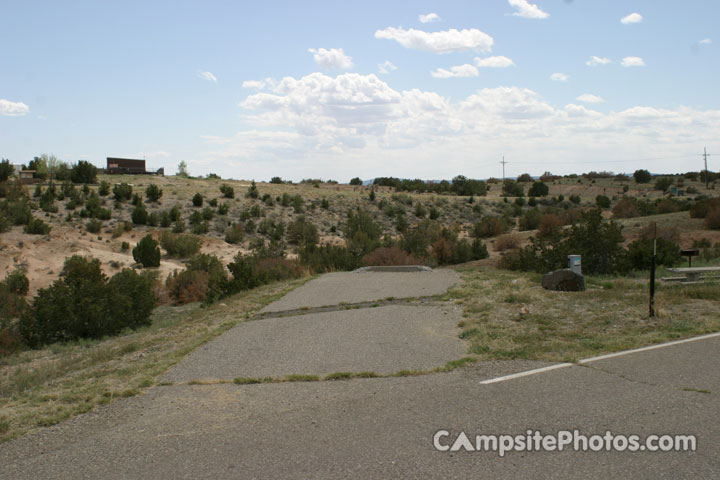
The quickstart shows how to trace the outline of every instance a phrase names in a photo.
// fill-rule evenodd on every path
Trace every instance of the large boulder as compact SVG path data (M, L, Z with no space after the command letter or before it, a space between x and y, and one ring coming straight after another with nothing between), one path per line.
M566 268L547 273L542 278L542 287L549 290L560 291L585 291L585 283L583 275Z

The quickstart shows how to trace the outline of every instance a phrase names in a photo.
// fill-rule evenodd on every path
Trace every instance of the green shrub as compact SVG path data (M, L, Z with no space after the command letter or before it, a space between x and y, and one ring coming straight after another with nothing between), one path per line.
M526 211L522 216L519 221L519 230L524 231L537 229L539 227L542 216L540 212L537 208L533 208Z
M208 207L207 207L202 210L201 216L202 214L202 219L208 221L213 219L214 217L214 213L215 213L212 208Z
M116 201L120 202L125 201L129 201L132 196L132 186L126 183L121 183L113 187L113 194Z
M220 186L220 191L223 195L225 198L229 198L230 199L234 198L234 188L231 186L224 184Z
M253 180L250 187L248 189L248 193L247 191L246 196L247 198L256 199L259 197L259 192L255 181Z
M321 273L337 271L348 271L356 269L362 266L362 257L354 253L349 249L343 246L327 244L322 245L308 245L300 251L300 260L302 264L308 266L313 273Z
M209 231L209 226L208 222L202 221L204 222L197 223L191 226L191 233L195 234L196 235L203 235L208 233Z
M199 193L197 193L192 197L192 202L195 207L201 207L203 204L204 200L203 196Z
M30 307L21 318L19 324L20 332L27 343L34 347L59 341L66 341L82 338L97 338L107 335L114 335L126 328L136 328L150 323L150 314L155 303L155 298L152 292L153 277L147 274L139 275L131 270L124 270L108 281L101 269L99 260L74 256L66 260L60 279L47 288L39 290Z
M205 293L205 303L212 303L221 297L228 287L228 280L225 269L220 261L216 256L205 254L198 254L190 259L187 263L186 272L203 272L207 274L207 289Z
M314 224L301 215L299 216L288 225L287 232L287 237L289 242L303 247L316 244L319 240L319 236L317 228Z
M238 244L242 242L244 238L244 233L243 228L241 224L234 224L227 228L225 234L225 241L230 244Z
M227 214L229 211L229 206L227 203L223 203L218 206L217 213L220 215L227 215Z
M541 197L549 195L549 187L544 182L540 181L538 182L534 182L528 191L528 196L537 197Z
M127 241L123 241L121 244L121 249L122 251L126 251L129 250L130 245L129 244Z
M631 242L628 246L628 250L627 257L631 268L638 270L649 270L652 256L654 242L652 238L641 238ZM663 265L670 267L678 264L682 259L679 246L675 243L667 239L661 237L657 238L656 265Z
M162 189L156 184L152 184L147 187L145 191L146 197L149 201L156 202L162 197L163 193Z
M607 222L603 220L600 210L593 210L582 213L580 221L568 229L559 230L550 237L531 238L531 244L524 248L508 252L502 257L501 267L517 270L535 271L539 273L543 273L565 267L568 254L582 254L583 272L589 274L609 274L627 271L628 265L625 252L620 244L624 241L621 231L623 227L613 221Z
M72 182L86 184L95 183L97 180L97 167L84 160L80 160L77 164L72 167L70 177Z
M427 219L418 223L415 227L411 228L402 235L401 240L401 246L407 252L419 258L424 258L428 256L428 248L441 237L441 226L434 220Z
M504 196L519 197L524 195L523 187L514 181L508 179L504 181L502 190Z
M134 260L138 263L141 263L145 268L150 267L158 267L160 264L160 259L161 255L160 250L158 247L158 242L153 239L151 235L148 234L140 240L132 252Z
M143 225L147 224L149 215L147 209L143 203L138 203L135 207L132 212L131 217L133 224L138 225Z
M175 233L181 233L185 231L186 227L185 222L181 219L177 219L173 225L172 232Z
M105 182L104 180L100 182L98 189L98 195L102 196L106 196L109 195L110 191L110 185L106 180Z
M24 228L24 232L28 234L45 235L49 234L51 230L51 226L47 224L41 219L33 218L29 222Z
M668 177L662 177L656 180L653 188L662 192L666 191L672 186L674 182L672 178Z
M352 253L360 257L374 250L379 244L380 237L382 232L380 226L376 223L371 215L359 207L355 210L349 210L347 223L344 231L348 246Z
M578 203L579 205L581 201L581 197L577 195L571 195L569 198L570 202L571 202L577 205Z
M97 219L92 219L86 224L86 228L88 232L93 233L99 233L102 227L102 221L101 221Z
M200 239L192 235L179 234L163 231L160 236L160 244L169 257L186 258L196 254L200 249Z
M304 201L302 197L298 194L297 194L292 197L292 204L294 211L294 213L299 214L303 212L304 210Z
M600 195L596 196L596 205L600 208L601 208L605 209L610 208L611 202L610 198L604 195Z

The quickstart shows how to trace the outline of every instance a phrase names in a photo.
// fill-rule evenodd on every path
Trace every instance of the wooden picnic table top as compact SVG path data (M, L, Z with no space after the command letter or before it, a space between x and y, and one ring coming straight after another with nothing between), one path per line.
M667 270L672 272L679 273L692 273L713 272L720 271L720 266L711 266L709 267L695 267L673 268L668 268Z

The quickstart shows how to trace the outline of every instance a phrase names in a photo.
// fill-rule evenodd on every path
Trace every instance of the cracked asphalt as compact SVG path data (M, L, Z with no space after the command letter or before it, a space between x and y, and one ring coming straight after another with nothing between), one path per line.
M161 386L149 389L146 394L120 400L57 425L0 445L0 479L134 478L173 479L302 478L658 478L679 479L720 478L720 374L720 337L713 337L488 384L481 381L553 364L529 361L496 361L480 363L446 373L403 377L247 385L226 384ZM559 452L509 452L502 458L495 452L438 452L433 446L433 437L440 429L449 431L442 444L451 444L461 431L469 436L493 434L523 435L530 429L546 434L577 429L586 436L606 433L635 435L691 434L697 437L696 452L585 452L569 449ZM303 321L296 317L257 320L256 324L270 320Z

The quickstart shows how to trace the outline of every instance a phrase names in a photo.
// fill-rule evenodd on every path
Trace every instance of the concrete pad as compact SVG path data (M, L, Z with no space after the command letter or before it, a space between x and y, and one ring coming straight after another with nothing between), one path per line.
M269 318L242 323L214 340L198 348L164 376L164 380L178 382L199 379L233 379L239 377L283 376L289 374L327 374L337 372L354 372L371 371L382 375L408 369L431 369L463 356L466 346L458 337L459 331L456 326L460 318L459 308L454 306L392 306L347 310L277 318Z
M316 307L381 300L389 297L400 298L408 298L444 294L450 286L459 281L459 274L453 270L439 269L428 271L412 271L406 272L361 270L350 272L340 272L326 274L292 291L279 300L265 307L261 312L275 312L299 309L305 307Z

